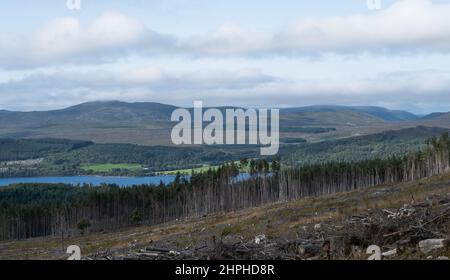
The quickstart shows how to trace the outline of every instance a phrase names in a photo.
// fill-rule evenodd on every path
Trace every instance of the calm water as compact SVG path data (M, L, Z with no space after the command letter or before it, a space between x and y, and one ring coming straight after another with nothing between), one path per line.
M12 184L25 183L60 183L72 185L85 184L90 184L95 186L99 186L103 183L110 184L115 184L123 187L127 187L135 185L150 184L159 184L161 181L167 184L173 182L176 176L162 176L140 177L113 177L91 176L70 176L66 177L46 177L24 178L0 178L0 186L7 186Z
M59 183L71 185L78 185L89 184L95 186L99 186L102 184L114 184L123 187L128 187L136 185L146 185L150 184L159 185L161 181L165 184L172 183L176 177L175 175L167 175L163 176L135 177L119 177L97 176L76 176L54 177L44 177L0 178L0 187L13 184L28 183L42 183L55 184ZM252 177L247 173L242 173L236 177L234 182L247 180ZM186 176L187 180L190 176Z

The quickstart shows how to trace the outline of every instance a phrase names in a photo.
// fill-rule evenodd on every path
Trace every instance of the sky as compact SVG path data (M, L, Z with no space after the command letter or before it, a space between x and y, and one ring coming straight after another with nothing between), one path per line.
M314 1L292 0L73 0L81 3L79 9L65 0L0 0L0 109L25 111L58 109L85 102L101 100L118 100L130 102L158 102L191 107L194 100L201 100L207 106L284 107L315 105L367 105L406 110L420 114L438 111L450 112L450 1L424 0L318 0Z

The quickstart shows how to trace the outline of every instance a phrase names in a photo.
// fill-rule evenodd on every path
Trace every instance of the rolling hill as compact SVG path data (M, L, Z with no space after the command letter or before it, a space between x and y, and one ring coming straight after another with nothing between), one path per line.
M129 103L117 101L102 101L85 103L59 110L26 112L0 111L0 138L29 138L33 139L48 138L55 138L88 141L99 143L124 143L144 145L171 145L170 136L170 131L174 124L170 120L171 114L177 107L169 105L149 102L135 103ZM450 123L450 114L438 114L430 115L422 119L418 116L408 112L391 110L379 107L320 106L307 106L309 107L288 108L280 110L280 122L282 137L305 139L309 142L318 142L326 140L378 133L382 131L412 127L419 125L448 127Z
M413 121L419 119L419 116L418 116L406 111L396 110L390 110L385 108L372 106L310 106L306 106L308 107L290 108L282 110L287 113L300 112L304 113L319 112L353 112L365 114L386 121Z
M0 111L0 136L10 138L58 138L80 140L88 140L102 143L107 142L112 143L159 144L168 144L171 112L177 107L156 103L128 103L116 101L96 102L86 103L60 110L31 112L20 112Z
M448 113L436 113L426 116L419 121L421 124L426 125L432 125L445 127L449 127L450 125L450 112Z

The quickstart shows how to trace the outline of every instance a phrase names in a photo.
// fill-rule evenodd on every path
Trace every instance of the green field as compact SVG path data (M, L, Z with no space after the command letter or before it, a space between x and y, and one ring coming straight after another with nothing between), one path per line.
M212 165L204 164L203 166L189 169L182 169L166 171L157 172L158 175L177 175L178 173L182 175L192 175L193 171L195 173L205 172L209 170L210 169L215 170L221 166L219 165ZM243 167L241 166L240 165L240 161L235 161L234 163L239 166L240 166L240 170L242 172L249 172L250 168L248 163L248 165Z
M192 175L193 171L195 173L205 172L211 169L215 170L214 169L218 168L218 166L204 165L203 166L195 168L187 169L180 169L176 170L166 171L157 172L158 175L177 175L178 173L182 175Z
M142 165L138 164L98 164L94 165L84 165L80 167L85 171L102 172L111 172L115 170L122 169L133 171L138 171L143 169Z

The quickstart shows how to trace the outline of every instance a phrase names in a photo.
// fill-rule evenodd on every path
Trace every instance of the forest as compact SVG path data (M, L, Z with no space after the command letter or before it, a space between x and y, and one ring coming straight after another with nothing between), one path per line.
M195 174L188 179L180 176L170 185L149 186L145 185L126 188L105 185L100 187L84 186L44 185L19 185L0 188L0 240L22 239L41 236L64 236L92 231L110 230L133 225L153 225L171 221L203 216L214 213L227 212L277 202L285 202L308 197L353 190L383 184L391 184L416 180L447 172L450 167L450 160L449 156L450 144L448 132L441 136L429 139L423 149L411 152L404 156L351 162L332 162L283 168L279 159L264 160L242 159L240 163L225 164L219 168ZM244 178L239 177L240 165L250 165L249 176Z
M259 146L238 145L200 146L144 146L128 144L99 144L88 141L78 141L55 139L0 139L0 177L28 177L51 176L97 175L120 176L140 176L151 175L158 172L197 168L205 165L216 166L228 162L237 161L243 158L259 158ZM338 162L346 162L370 159L387 158L393 156L402 156L410 151L423 148L426 139L433 136L439 136L449 129L427 127L417 127L395 131L391 131L370 135L308 143L303 138L282 137L279 155L285 165L297 166L317 164L329 161ZM124 166L131 165L141 165L143 169L115 169L110 171L92 170L84 166L103 164Z

